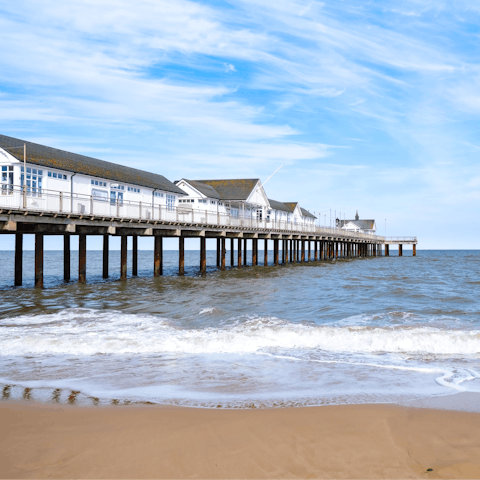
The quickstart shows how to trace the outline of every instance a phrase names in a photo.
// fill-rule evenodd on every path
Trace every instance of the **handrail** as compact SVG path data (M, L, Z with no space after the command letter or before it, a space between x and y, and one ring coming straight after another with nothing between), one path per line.
M348 238L362 239L384 244L385 237L336 228L320 227L313 224L261 219L245 215L235 216L206 209L187 207L182 205L174 206L114 199L90 195L27 187L26 192L21 188L9 185L2 185L0 192L0 208L18 209L24 211L67 214L78 214L88 216L102 216L112 218L121 218L133 220L163 221L187 224L212 225L228 227L237 227L286 232L293 234L309 233Z

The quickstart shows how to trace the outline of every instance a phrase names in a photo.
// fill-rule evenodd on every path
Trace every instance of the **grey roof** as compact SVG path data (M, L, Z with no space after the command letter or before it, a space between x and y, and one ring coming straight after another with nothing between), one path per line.
M204 195L210 198L220 199L222 198L220 194L210 185L194 180L190 180L184 179L184 180ZM178 186L179 180L175 182Z
M301 213L302 211L303 216L310 217L315 219L318 217L316 217L308 211L305 209L301 207L300 206Z
M18 160L23 161L23 148L16 148L12 149L11 147L22 147L26 143L27 157L27 163L47 167L61 169L67 171L124 183L128 183L149 188L158 189L177 194L185 194L185 192L161 175L132 168L61 150L18 139L0 134L0 147L7 151Z
M290 213L292 211L283 203L275 200L269 199L268 200L268 201L272 209L283 211Z
M291 213L293 213L295 209L298 204L298 202L283 202L284 205L288 208Z
M199 184L204 184L213 188L218 194L220 199L225 200L247 200L248 198L259 181L259 179L225 179L221 180L197 180L195 187L197 189Z
M365 230L371 230L374 228L375 224L375 220L340 220L340 228L341 228L345 225L351 222L352 223L358 226L360 229Z

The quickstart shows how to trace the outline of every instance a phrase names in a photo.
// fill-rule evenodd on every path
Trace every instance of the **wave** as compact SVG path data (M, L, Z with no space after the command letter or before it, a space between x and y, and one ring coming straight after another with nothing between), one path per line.
M1 321L2 333L0 340L0 355L59 354L87 355L104 354L149 354L172 353L200 354L229 353L261 353L266 351L293 350L351 353L391 353L453 355L470 355L480 353L480 330L443 329L429 326L400 326L388 327L361 325L337 326L331 325L297 324L271 317L239 318L223 323L219 328L187 329L178 327L170 320L154 316L107 311L68 309L54 314L18 317Z

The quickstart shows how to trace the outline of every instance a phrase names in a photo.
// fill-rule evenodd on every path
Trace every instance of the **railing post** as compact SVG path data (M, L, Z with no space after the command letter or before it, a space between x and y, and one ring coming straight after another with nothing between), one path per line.
M142 219L142 203L140 200L139 205L139 219Z
M59 212L61 213L63 210L63 192L60 192L59 197Z
M93 212L93 197L94 196L90 195L90 213L92 216Z

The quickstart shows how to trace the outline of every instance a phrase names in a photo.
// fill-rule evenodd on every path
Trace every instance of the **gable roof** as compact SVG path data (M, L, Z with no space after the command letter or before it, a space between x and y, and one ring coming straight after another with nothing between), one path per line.
M18 160L23 162L23 149L11 147L22 147L26 143L27 157L27 163L47 167L61 169L69 172L78 173L123 183L128 183L149 188L158 189L178 194L185 195L185 192L161 175L132 168L97 159L26 141L0 134L0 148L2 148Z
M247 200L255 187L258 183L260 179L224 179L222 180L199 180L195 181L197 185L201 183L212 187L218 194L220 199L227 200ZM198 187L192 183L192 186Z
M201 193L206 196L210 198L221 199L221 197L219 193L210 185L194 180L182 179L189 184ZM179 180L174 182L177 186L180 181Z
M288 208L291 213L293 213L295 209L298 204L298 202L283 202L284 205Z
M349 223L355 224L359 228L363 230L371 230L375 228L375 220L340 220L340 228L341 228Z
M283 203L275 200L269 199L268 198L269 205L270 203L271 208L276 210L283 211L290 213L292 211Z
M303 215L304 216L316 219L318 217L316 217L308 211L305 209L301 207L300 208L300 209Z

